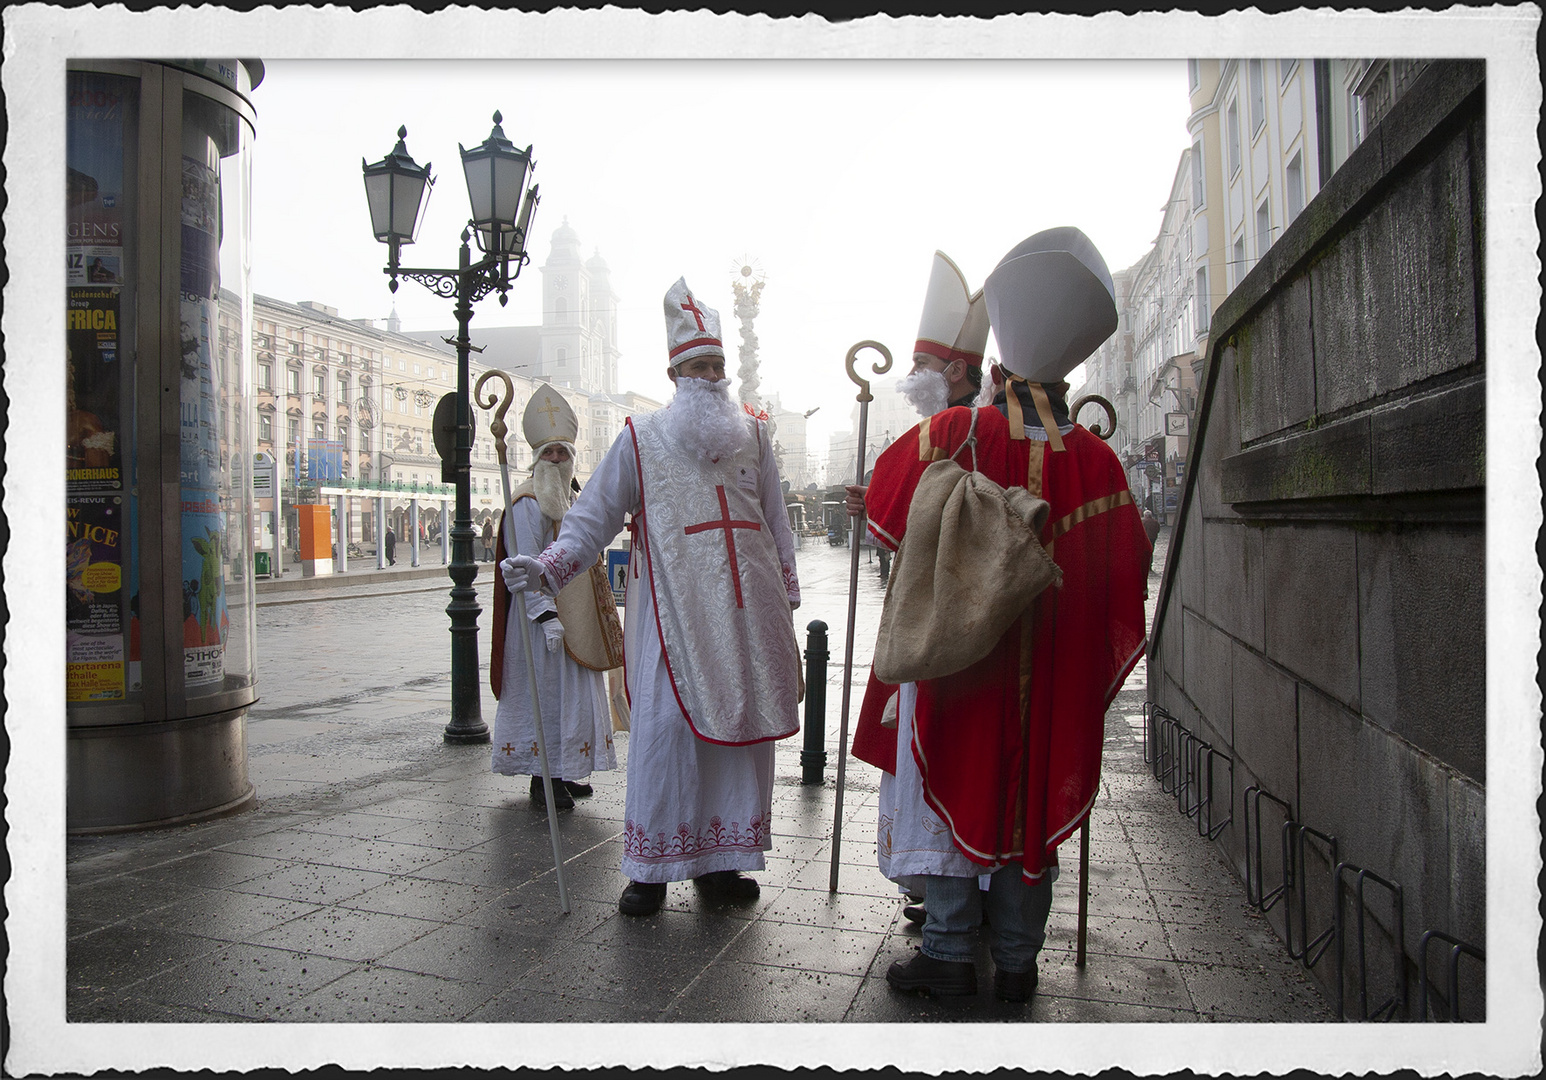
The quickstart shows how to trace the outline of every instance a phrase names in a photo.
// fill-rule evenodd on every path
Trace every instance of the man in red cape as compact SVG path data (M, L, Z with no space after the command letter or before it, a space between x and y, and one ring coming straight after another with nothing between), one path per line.
M997 996L1023 1002L1036 986L1036 956L1044 940L1058 845L1084 821L1097 791L1105 711L1144 649L1144 564L1150 548L1118 458L1099 438L1069 420L1063 377L1111 335L1117 320L1110 275L1095 246L1076 228L1039 232L1008 253L984 285L989 312L1002 357L994 408L982 408L976 422L976 469L1003 487L1024 486L1052 506L1040 539L1063 573L1061 586L1045 591L984 658L954 675L902 687L897 728L881 726L880 714L895 688L871 680L856 730L854 755L883 768L916 766L926 805L948 832L954 851L936 862L939 873L918 874L928 901L919 955L892 965L887 979L896 990L975 994L974 940L982 914L976 874L991 871L987 900ZM970 408L947 409L900 438L879 457L865 499L873 535L892 550L903 542L912 495L926 466L959 450L973 422Z

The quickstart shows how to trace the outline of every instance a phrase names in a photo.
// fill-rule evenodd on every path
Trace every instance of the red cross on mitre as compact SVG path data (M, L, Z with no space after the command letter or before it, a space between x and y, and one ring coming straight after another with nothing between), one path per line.
M684 311L688 311L692 313L698 330L702 331L706 329L702 316L703 312L695 305L695 300L689 292L687 302L679 305Z
M737 528L761 531L761 523L757 522L731 519L724 485L717 485L716 490L722 514L722 518L684 527L684 532L689 535L712 530L720 530L724 531L730 572L734 586L737 608L744 608L743 596L739 577L737 552L733 532Z

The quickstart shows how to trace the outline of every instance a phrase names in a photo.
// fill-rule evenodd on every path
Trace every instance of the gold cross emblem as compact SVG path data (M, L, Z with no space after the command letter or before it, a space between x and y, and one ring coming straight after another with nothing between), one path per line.
M583 756L590 757L591 755L591 745L588 741L583 743L581 752Z
M501 747L501 752L506 755L512 754L514 751L513 745L507 743Z
M556 422L555 415L562 411L553 402L551 396L545 396L543 400L547 403L538 410L547 414L549 420L550 426L556 429Z

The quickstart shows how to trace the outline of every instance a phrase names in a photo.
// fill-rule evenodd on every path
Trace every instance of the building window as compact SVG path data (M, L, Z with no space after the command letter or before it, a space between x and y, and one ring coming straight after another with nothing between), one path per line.
M1286 168L1285 183L1286 217L1288 222L1292 222L1304 208L1305 200L1302 159L1302 151L1296 153Z
M1227 133L1229 157L1229 168L1231 179L1240 172L1241 165L1241 148L1238 109L1238 101L1232 101L1228 107L1227 116Z
M300 380L301 374L299 370L295 368L289 368L287 371L287 385L289 393L297 395L300 393Z
M273 437L273 428L272 417L266 413L259 413L259 440L263 442L272 443Z
M361 429L358 440L358 448L361 453L368 453L370 450L371 437L367 430ZM368 464L363 467L368 470Z
M341 400L346 400L349 392L349 377L347 373L339 373L337 380L339 395Z
M290 417L287 423L287 439L290 444L297 444L300 440L300 422L298 418Z
M417 433L415 437L415 453L422 455L424 452L423 433Z
M1272 237L1269 206L1270 200L1264 199L1260 206L1256 208L1256 258L1261 259L1272 243Z
M1248 61L1249 79L1251 132L1253 139L1265 122L1265 100L1263 63L1259 60Z
M405 372L406 372L407 368L407 364L406 360L400 358L398 364L399 370Z
M561 297L557 297L554 301L554 312L555 322L563 322L567 317L567 303L565 298Z
M1246 261L1244 237L1242 236L1234 242L1230 267L1231 287L1238 284L1245 275L1246 269Z
M258 364L258 388L264 390L272 390L272 367L268 364Z
M436 378L436 372L435 368L431 366L427 368L427 372L426 373L428 378L432 379Z
M1196 59L1189 59L1187 62L1188 82L1190 91L1195 92L1198 88L1200 84L1200 62Z
M421 374L420 366L418 363L414 363L412 367L413 373L417 375Z
M1280 58L1277 62L1280 76L1280 85L1286 85L1296 69L1298 63L1297 59L1284 59Z
M1193 212L1206 207L1206 192L1205 175L1203 169L1203 148L1201 139L1193 143L1191 151L1192 194Z
M321 440L326 438L325 429L325 421L319 420L314 420L313 431L313 438Z
M556 349L556 362L560 365L566 364L567 354L566 348L560 347Z
M1199 334L1206 332L1209 327L1211 308L1210 298L1208 292L1208 275L1207 266L1197 269L1195 276L1195 283L1194 302L1195 306L1194 317L1196 327Z
M288 343L288 350L291 355L295 356L299 356L301 352L301 343L292 341Z
M325 371L321 369L314 370L313 389L313 393L317 396L325 396L326 392L326 375Z

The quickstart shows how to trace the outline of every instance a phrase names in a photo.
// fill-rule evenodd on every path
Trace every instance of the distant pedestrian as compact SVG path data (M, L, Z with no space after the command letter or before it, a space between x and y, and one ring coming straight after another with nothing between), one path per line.
M492 561L494 557L494 533L492 519L491 517L484 521L482 529L483 561Z
M396 538L393 530L389 527L386 532L384 540L386 557L388 565L395 565L395 552Z

